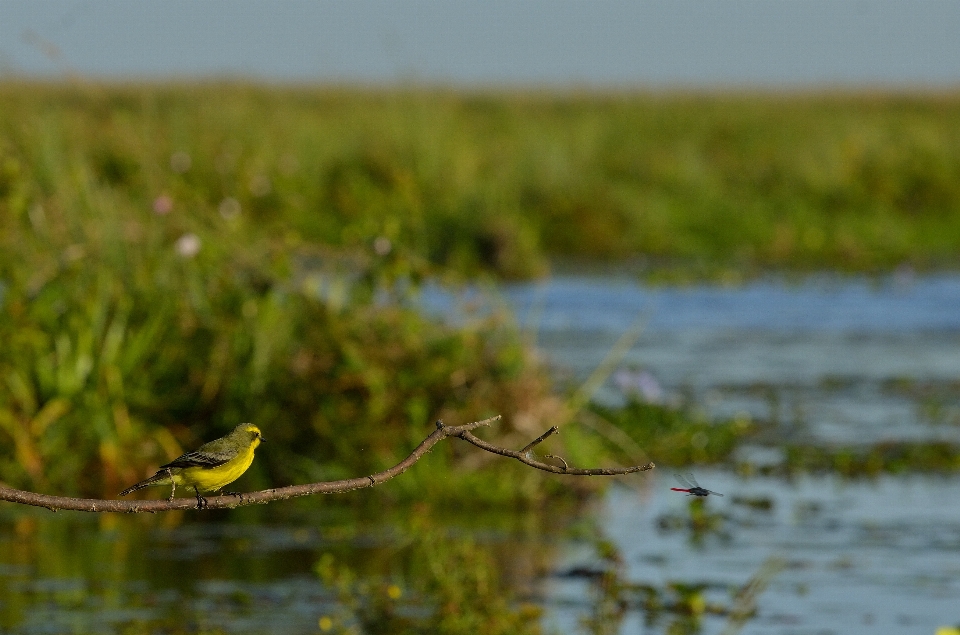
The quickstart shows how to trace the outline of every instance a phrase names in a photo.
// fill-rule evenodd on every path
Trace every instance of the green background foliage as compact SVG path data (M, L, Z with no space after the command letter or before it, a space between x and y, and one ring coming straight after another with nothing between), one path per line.
M228 197L240 203L236 224L314 244L358 248L381 236L423 261L465 273L492 271L507 278L537 275L555 258L635 258L707 269L773 267L872 271L909 263L916 267L957 265L960 230L960 99L956 94L692 94L405 91L271 88L221 84L186 86L53 86L6 84L0 100L0 191L14 216L23 216L37 200L148 210L155 197L167 193L184 225L215 231L223 222L215 212Z
M273 88L238 85L51 85L6 83L0 95L0 431L0 479L12 484L87 493L116 491L182 450L229 429L240 420L254 420L276 441L251 474L258 485L341 477L378 469L400 458L440 416L459 422L500 412L508 415L500 435L513 442L539 434L561 410L549 382L507 317L497 316L452 327L426 318L413 307L419 283L426 278L459 279L480 273L509 278L541 274L555 258L642 259L698 275L748 274L759 267L875 270L907 263L917 267L956 264L960 239L960 102L956 95L838 94L805 95L472 93ZM723 426L690 426L686 414L632 405L606 416L655 457L678 463L729 454L740 433ZM568 451L593 458L602 444L574 428L565 436ZM448 447L436 461L444 470L460 464L464 453ZM444 488L417 469L410 487ZM698 432L710 441L701 452L688 443ZM478 482L477 491L512 496Z

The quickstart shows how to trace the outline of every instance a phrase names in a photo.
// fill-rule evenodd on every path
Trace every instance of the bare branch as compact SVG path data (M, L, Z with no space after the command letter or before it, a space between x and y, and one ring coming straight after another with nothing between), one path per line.
M206 498L202 509L222 509L269 502L316 494L335 494L375 486L403 473L421 458L437 443L448 437L457 437L489 452L516 459L529 466L553 473L575 475L619 475L648 470L654 467L653 463L637 467L585 469L568 468L566 462L558 457L564 464L563 468L540 462L525 455L531 448L556 432L556 426L518 452L489 444L469 432L498 420L502 417L498 416L458 426L447 426L440 421L436 422L436 430L427 437L403 460L395 466L372 475L350 479L290 486L240 494L223 495ZM65 510L95 512L155 513L163 511L197 509L198 501L192 497L168 500L124 500L88 499L56 496L18 490L0 485L0 500L46 508L52 511Z

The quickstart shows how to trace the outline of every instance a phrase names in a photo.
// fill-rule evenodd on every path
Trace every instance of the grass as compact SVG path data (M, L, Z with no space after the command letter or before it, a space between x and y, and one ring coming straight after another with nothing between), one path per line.
M466 421L500 412L541 419L543 405L551 399L548 380L509 328L492 320L457 330L432 323L401 303L371 300L375 289L389 285L374 269L365 273L372 279L343 282L349 297L334 301L292 281L286 247L254 246L224 235L218 243L206 235L200 254L186 259L157 235L155 247L98 241L96 234L114 229L101 213L96 222L77 221L64 245L56 236L15 236L4 259L8 293L0 320L0 432L8 442L0 453L0 479L12 484L63 492L113 494L180 452L243 421L256 421L276 444L260 454L250 480L254 486L336 478L376 471L401 458L428 433L433 420ZM433 468L456 471L458 449L447 443L434 454ZM152 220L143 232L166 234L165 219ZM74 260L61 254L80 244L84 255ZM73 222L65 216L51 218L51 226ZM509 434L509 423L494 433Z
M27 170L9 158L4 165L18 176L0 189L0 428L0 480L12 485L57 492L112 495L184 449L216 436L241 421L255 421L277 441L272 452L262 452L247 482L259 486L367 473L404 456L427 433L436 417L459 422L501 412L539 420L538 410L550 398L548 381L510 327L493 319L456 330L427 320L405 304L420 264L400 249L379 256L374 251L307 244L290 233L263 229L255 219L237 221L180 203L168 214L140 189L147 168L138 163L132 178L120 158L103 159L102 129L61 121L52 128L40 126ZM201 197L202 187L182 182L177 195ZM437 451L455 472L455 447ZM5 149L24 141L6 134L0 143ZM85 134L90 147L72 145Z
M35 205L61 206L71 198L147 212L161 196L194 230L222 225L224 218L308 244L368 249L377 239L423 264L466 275L487 272L506 278L538 276L556 259L607 260L638 259L656 266L651 276L679 269L690 275L747 274L762 269L882 271L906 264L919 269L958 266L960 257L960 94L950 93L632 93L466 92L258 87L238 84L186 85L46 85L7 82L0 95L0 192L10 217L24 219ZM63 179L94 184L65 194Z

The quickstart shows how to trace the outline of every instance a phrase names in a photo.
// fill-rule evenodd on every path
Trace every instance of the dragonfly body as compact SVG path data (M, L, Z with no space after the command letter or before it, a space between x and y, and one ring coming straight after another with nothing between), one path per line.
M706 497L710 495L723 496L722 494L708 490L700 486L699 485L693 475L691 474L686 477L676 474L675 476L679 483L685 486L685 488L671 488L671 491L685 492L689 495L700 497Z
M677 488L671 488L672 491L686 492L690 495L702 497L708 496L712 494L722 496L722 494L715 493L705 489L701 487L695 487L687 489Z

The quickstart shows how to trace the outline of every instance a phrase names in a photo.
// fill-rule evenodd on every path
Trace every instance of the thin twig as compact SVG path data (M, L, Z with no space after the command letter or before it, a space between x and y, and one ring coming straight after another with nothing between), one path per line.
M559 432L558 426L553 426L539 437L532 441L519 451L522 454L526 454L534 447L543 441L550 436Z
M561 456L551 454L547 454L544 458L550 458L558 460L563 464L563 470L566 472L569 468L567 462Z
M458 437L486 451L516 459L529 466L552 473L575 475L618 475L648 470L654 467L653 463L627 468L607 468L587 469L567 468L565 460L563 468L536 461L523 453L554 433L550 430L519 452L490 444L476 437L470 432L500 419L500 415L459 426L447 426L438 420L435 430L428 436L401 462L390 468L372 475L350 479L290 486L246 493L239 497L234 494L215 496L206 499L201 509L216 509L233 508L309 495L342 493L378 485L403 473L427 453L434 445L448 437ZM171 500L126 500L88 499L47 495L0 486L0 500L46 508L52 511L65 510L92 512L152 513L175 510L198 509L198 501L192 498L183 498Z

